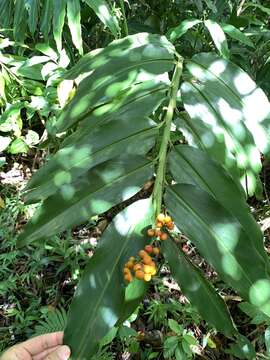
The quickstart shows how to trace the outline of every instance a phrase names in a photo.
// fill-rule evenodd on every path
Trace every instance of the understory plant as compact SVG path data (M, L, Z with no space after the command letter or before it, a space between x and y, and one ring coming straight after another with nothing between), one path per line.
M174 241L179 231L193 243L200 254L214 269L222 280L259 313L270 316L270 265L263 243L263 236L246 203L246 197L254 195L261 196L262 187L259 175L262 167L261 158L269 153L270 104L265 93L240 66L230 59L230 51L224 32L228 32L243 41L247 41L244 35L223 24L223 28L211 19L204 20L190 19L163 35L141 32L114 40L105 47L88 53L63 75L64 80L73 80L78 85L74 95L63 108L50 130L61 142L60 149L33 175L24 192L26 204L43 202L19 237L17 246L21 247L36 241L43 241L58 233L88 221L93 216L102 213L136 194L148 180L153 179L154 188L149 198L134 202L118 214L104 232L93 256L89 260L75 293L68 315L64 341L72 348L72 359L87 359L97 352L99 342L114 326L122 323L132 314L146 294L152 276L158 276L159 253L154 261L152 251L141 250L150 245L159 248L181 290L204 319L221 333L238 343L240 352L244 358L254 358L255 351L247 339L238 332L233 319L223 299L200 270ZM192 56L185 56L174 44L188 29L198 25L211 34L216 51L199 52ZM175 352L193 353L188 348L196 343L179 327L174 338ZM127 23L123 18L124 32L128 32ZM138 276L137 271L143 272L143 276Z

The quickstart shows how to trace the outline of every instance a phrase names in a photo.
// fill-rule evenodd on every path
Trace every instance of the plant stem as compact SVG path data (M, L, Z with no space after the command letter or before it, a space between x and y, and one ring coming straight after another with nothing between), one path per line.
M159 160L157 171L153 193L153 200L155 213L156 217L161 211L163 191L164 185L166 166L167 150L170 139L170 133L173 116L176 106L176 101L177 93L182 72L183 64L183 59L180 58L176 64L172 80L170 92L170 99L164 120L164 129L161 143L158 158L158 162Z
M120 0L120 4L123 17L123 27L124 35L127 36L128 36L128 28L126 15L125 13L124 0Z

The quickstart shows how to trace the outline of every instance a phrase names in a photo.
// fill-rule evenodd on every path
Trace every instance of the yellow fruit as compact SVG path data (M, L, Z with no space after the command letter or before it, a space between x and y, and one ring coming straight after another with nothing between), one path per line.
M166 225L172 222L172 218L171 217L167 215L166 217L165 215L164 222Z
M152 267L152 270L150 274L152 275L150 276L152 276L156 275L157 271L158 270L154 267Z
M158 247L154 247L153 250L153 254L155 255L159 255L160 251L160 248Z
M135 277L140 280L143 280L144 279L144 275L145 275L143 271L141 270L137 270L135 273Z
M157 216L157 221L162 223L163 225L165 220L165 215L161 213Z
M155 236L155 230L153 229L148 229L147 232L148 236L152 237Z
M146 274L144 275L144 279L147 283L148 282L151 280L151 274Z
M133 256L129 258L130 263L131 262L135 262L135 256L134 258Z
M148 265L144 265L143 270L145 274L151 274L153 270L153 266Z

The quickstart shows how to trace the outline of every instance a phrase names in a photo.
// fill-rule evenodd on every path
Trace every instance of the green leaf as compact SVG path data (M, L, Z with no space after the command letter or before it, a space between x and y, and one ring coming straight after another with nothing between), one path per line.
M6 158L4 157L0 157L0 168L4 165L6 164Z
M247 3L245 5L245 9L247 9L249 7L254 7L259 9L264 12L268 15L270 16L270 8L264 6L259 4Z
M56 131L61 132L73 125L92 112L96 108L102 105L108 105L107 111L111 111L111 101L116 106L120 107L125 98L127 93L132 90L133 85L150 80L154 80L158 88L162 83L168 85L168 76L163 74L173 68L173 54L174 49L165 37L143 33L134 35L112 42L103 50L99 52L96 56L88 58L86 54L78 64L76 70L69 74L69 78L74 78L75 74L87 72L94 71L80 82L79 86L75 95L70 103L64 108L59 117L56 124Z
M209 31L214 43L220 54L221 55L225 58L229 58L229 51L227 42L226 37L220 25L214 21L209 19L204 22L204 23L207 28Z
M115 15L113 14L112 9L107 2L108 1L102 0L84 0L86 4L90 6L94 11L99 18L103 23L103 24L109 28L111 32L114 36L116 39L118 36L120 31L120 27L117 19Z
M14 12L13 31L14 36L15 40L19 41L23 41L25 37L25 35L23 31L26 27L26 18L27 20L25 5L25 0L16 0L15 5Z
M145 244L148 239L145 229L151 224L152 220L151 200L147 199L135 202L115 217L113 223L105 230L94 255L90 260L85 270L81 280L77 288L70 310L68 318L68 324L65 330L64 343L71 347L72 355L72 359L83 360L89 357L95 352L99 340L114 326L121 315L124 301L125 286L122 273L123 265L130 256L134 256Z
M168 187L165 197L167 207L179 228L189 237L203 257L214 267L224 281L231 286L244 298L256 306L267 315L270 316L270 282L265 259L261 255L254 246L248 235L236 218L233 216L206 192L192 185L184 184Z
M173 42L177 39L184 35L187 31L196 25L202 22L201 20L195 19L189 19L182 21L178 26L169 30L166 36L168 37L171 42Z
M28 13L28 26L31 33L33 35L35 34L37 27L39 15L40 1L41 0L26 0L26 9Z
M5 28L11 27L10 26L12 22L13 12L14 7L13 0L2 0L0 3L0 27Z
M28 151L28 147L24 140L21 138L17 138L11 143L8 149L8 152L12 154L25 153L29 152Z
M248 189L249 195L253 194L257 186L257 176L261 169L261 160L260 151L267 155L270 143L268 131L269 125L269 113L270 107L268 99L264 93L252 80L246 73L233 63L209 53L194 55L191 61L187 63L187 68L192 78L181 85L182 95L185 108L192 120L190 124L196 131L200 131L199 135L205 150L213 156L213 146L220 152L216 157L230 172L231 162L228 152L234 155L240 172L242 187L246 187L246 174L248 181Z
M244 44L253 48L255 47L252 41L241 31L232 25L230 24L223 24L225 23L221 24L220 25L222 29L222 30L232 38L241 42Z
M169 319L168 322L168 326L169 324L170 329L178 335L182 335L183 331L183 327L177 323L178 322L173 319Z
M172 241L167 241L162 243L162 252L167 260L174 278L180 286L183 292L205 320L212 325L219 331L228 336L233 336L237 331L233 323L225 303L221 297L216 292L213 286L204 277L201 271L191 263L189 259L177 247ZM170 201L169 196L167 201Z
M245 336L239 335L235 343L231 345L229 349L224 351L227 353L237 357L238 358L242 359L255 360L256 358L256 353L254 347L251 343Z
M130 156L117 159L110 160L97 166L75 182L70 184L64 184L57 193L45 200L41 207L35 214L25 227L23 233L19 236L18 245L22 246L39 239L44 239L87 221L94 215L102 213L118 203L134 195L140 188L150 177L153 171L153 167L151 162L139 156Z
M43 4L43 8L41 16L41 22L40 29L44 36L44 38L47 42L48 41L48 37L51 27L54 9L53 11L53 0L44 0Z
M249 207L247 206L244 194L239 184L235 183L222 166L208 156L207 153L193 147L186 145L174 146L174 149L169 156L170 169L175 180L179 183L184 183L196 185L208 192L227 210L236 217L243 227L254 244L261 256L265 258L266 264L268 264L268 257L264 249L263 239L263 235L257 223L250 213Z
M121 119L115 119L101 126L94 129L90 132L86 132L83 136L77 138L76 133L67 138L62 147L51 159L48 163L41 168L32 178L28 184L26 189L31 191L25 194L27 201L34 201L45 198L59 190L62 186L70 184L81 175L98 164L123 153L144 155L153 145L158 130L154 122L149 119L142 118L138 118L128 121Z
M268 356L270 356L270 326L266 328L264 336L265 340L266 351Z
M80 0L68 0L67 5L67 11L68 25L70 30L73 43L75 46L79 51L80 55L83 55L83 47L82 42L81 25Z
M66 12L66 1L68 0L54 0L53 3L54 8L53 9L53 30L54 40L55 40L58 52L60 53L62 49L62 35L64 23Z
M251 319L250 323L258 325L263 323L270 324L270 317L269 317L263 313L255 306L251 304L246 302L243 302L238 305L238 306L244 313L248 315Z

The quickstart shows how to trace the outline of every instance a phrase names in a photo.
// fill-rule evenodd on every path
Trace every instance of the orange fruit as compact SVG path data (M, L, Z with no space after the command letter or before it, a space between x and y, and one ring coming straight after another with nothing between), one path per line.
M156 237L158 237L162 234L161 230L157 229L156 232Z
M133 269L134 265L135 264L131 261L129 261L125 264L125 268L126 267L130 269Z
M159 237L161 239L159 240L165 241L163 240L167 240L168 236L166 233L161 233Z
M145 275L143 271L141 270L137 270L135 273L135 277L140 280L143 280L144 279L144 275Z
M147 253L150 254L153 252L153 248L152 245L146 245L145 248L144 248Z
M132 275L130 274L126 274L124 277L124 278L127 282L131 282L133 279Z
M156 227L158 228L162 228L164 224L162 222L158 221L156 223Z
M155 236L155 230L153 229L148 229L147 231L147 235L151 237Z
M136 273L137 270L141 270L143 266L141 265L143 264L138 263L136 264L135 265L133 269Z
M129 274L131 273L129 268L125 267L124 266L123 273L126 274L124 275Z
M152 258L148 255L146 256L144 256L142 260L144 264L148 265L152 262Z
M145 258L143 257L148 256L147 252L144 250L140 250L138 254L141 258Z
M173 222L169 222L166 226L169 230L173 230L174 228L174 223Z

